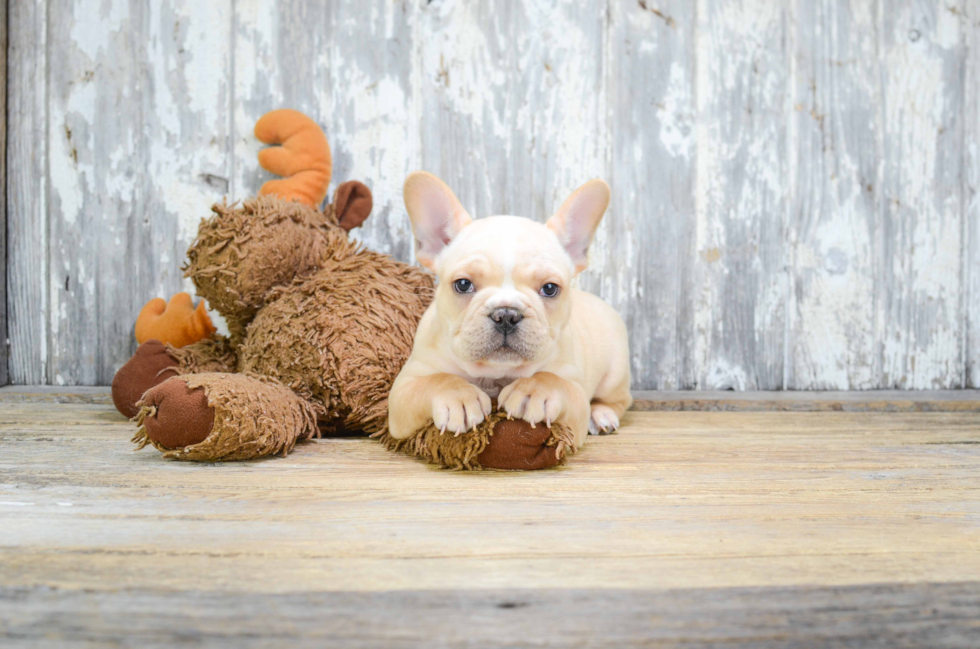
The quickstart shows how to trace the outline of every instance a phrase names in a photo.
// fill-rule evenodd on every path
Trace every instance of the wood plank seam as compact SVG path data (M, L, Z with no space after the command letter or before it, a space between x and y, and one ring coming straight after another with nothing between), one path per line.
M7 104L7 83L8 11L7 0L0 0L0 386L7 385L8 379L9 347L7 325L7 180L6 162L7 158L7 125L8 121Z

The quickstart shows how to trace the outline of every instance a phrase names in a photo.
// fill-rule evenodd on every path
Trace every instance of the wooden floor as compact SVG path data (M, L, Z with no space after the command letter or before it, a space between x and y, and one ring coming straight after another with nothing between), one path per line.
M628 413L620 434L594 439L562 469L533 473L457 473L431 468L363 439L326 440L300 445L290 457L246 463L207 465L165 461L153 450L132 451L132 426L113 410L100 390L67 394L0 390L0 646L301 646L404 647L497 646L980 647L980 412L932 398L930 406L850 408L846 412L698 411L656 411L656 395L647 395L651 411Z

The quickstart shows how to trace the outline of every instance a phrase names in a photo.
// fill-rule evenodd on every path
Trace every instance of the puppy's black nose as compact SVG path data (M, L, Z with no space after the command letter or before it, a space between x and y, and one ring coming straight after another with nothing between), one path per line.
M505 307L495 308L488 316L493 320L495 329L501 333L506 334L514 330L524 317L522 313L515 308Z

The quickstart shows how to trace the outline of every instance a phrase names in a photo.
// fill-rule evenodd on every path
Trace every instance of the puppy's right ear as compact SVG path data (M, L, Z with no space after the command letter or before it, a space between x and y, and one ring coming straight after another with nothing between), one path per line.
M404 199L411 222L416 243L416 257L423 266L435 272L435 260L444 247L472 220L448 186L437 177L429 173L420 171L410 174L404 184Z
M588 250L599 224L608 206L610 199L610 187L601 179L593 179L580 187L566 200L555 214L547 221L546 226L554 232L574 263L576 274L587 268Z

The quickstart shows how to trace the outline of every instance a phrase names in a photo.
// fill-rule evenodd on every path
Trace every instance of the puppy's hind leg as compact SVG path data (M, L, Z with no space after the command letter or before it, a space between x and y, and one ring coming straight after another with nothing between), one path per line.
M607 405L600 403L593 403L591 406L591 414L589 422L589 435L601 435L610 434L616 431L620 425L619 415L614 409Z
M589 424L589 433L593 435L609 434L614 432L620 427L620 418L632 403L632 396L629 390L629 376L628 372L616 381L614 389L603 390L593 398L590 405L591 409Z
M595 435L608 434L616 431L620 425L620 418L633 402L630 390L631 381L629 367L628 351L624 344L615 356L609 370L600 382L591 400L591 414L589 424L589 433Z

